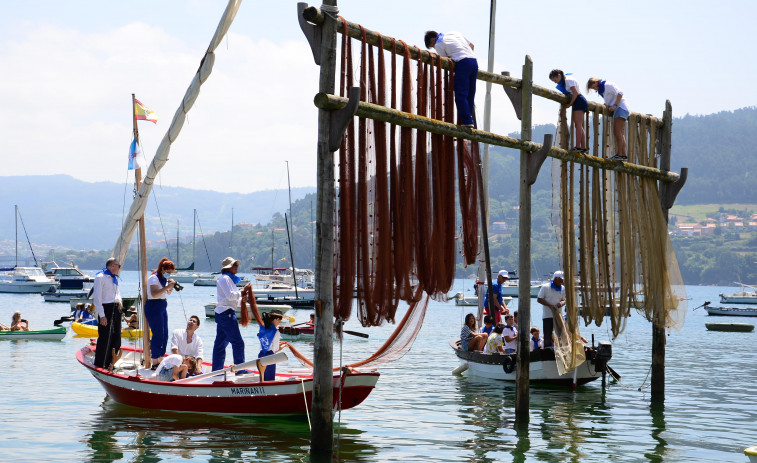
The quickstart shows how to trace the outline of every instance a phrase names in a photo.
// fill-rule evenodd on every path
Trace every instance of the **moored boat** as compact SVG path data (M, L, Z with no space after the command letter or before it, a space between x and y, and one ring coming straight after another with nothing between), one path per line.
M44 330L16 331L0 331L0 339L11 340L52 340L61 341L65 336L67 331L65 327L56 327L56 328Z
M46 291L52 286L58 288L58 283L47 277L39 267L13 267L0 270L5 272L0 275L0 293L41 293Z
M84 323L72 322L71 326L73 331L78 335L83 337L98 338L98 326ZM123 328L121 334L122 337L133 339L140 338L144 331L140 329L135 329Z
M64 291L58 290L54 287L51 287L53 291L47 291L41 294L45 302L69 302L73 299L77 299L86 298L88 291Z
M706 329L712 331L735 332L750 332L754 330L754 325L746 323L705 323Z
M724 307L710 306L710 302L706 302L703 306L709 315L716 316L736 316L757 317L757 307Z
M266 305L263 311L270 311L275 309L280 311L283 315L293 307L286 305ZM207 318L215 318L215 310L217 303L213 302L214 303L209 303L204 306L205 310L205 314ZM237 318L241 320L241 308L237 307L235 311ZM293 317L286 316L282 321L294 321Z
M742 291L737 292L730 295L726 295L722 293L719 294L721 303L740 304L757 304L757 291L754 286L746 285L742 285ZM751 287L751 290L746 289Z
M585 347L586 360L574 370L560 375L558 371L553 349L536 349L530 353L529 372L529 380L531 384L545 384L565 386L582 385L602 377L603 370L612 356L609 343L600 343L600 347L596 350ZM460 339L449 342L460 361L459 369L463 371L467 369L471 375L491 379L515 382L517 377L516 372L516 354L485 354L479 351L464 351L460 346Z
M73 264L69 267L61 267L54 261L50 262L43 262L42 267L46 275L59 283L61 290L78 290L89 289L94 281L94 278L84 273Z
M82 347L76 354L76 358L99 382L111 399L122 404L148 409L241 416L306 415L312 399L313 385L312 371L305 370L277 373L274 381L262 381L257 373L236 375L231 371L220 371L172 382L153 380L154 372L148 369L138 367L140 350L122 346L122 357L117 361L113 372L93 366L95 344ZM344 369L333 377L333 405L335 409L339 406L343 410L352 408L363 402L373 390L379 378L378 371L362 371L354 369ZM247 368L246 363L237 367Z

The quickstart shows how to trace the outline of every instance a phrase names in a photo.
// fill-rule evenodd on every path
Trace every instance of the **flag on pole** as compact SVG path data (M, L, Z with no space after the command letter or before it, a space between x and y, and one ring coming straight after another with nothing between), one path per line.
M137 143L136 139L133 139L129 149L129 159L128 168L129 170L140 169L144 167L144 160L140 146Z
M136 120L145 120L150 121L156 124L158 119L156 114L151 110L145 107L140 101L135 99L135 109L134 111Z

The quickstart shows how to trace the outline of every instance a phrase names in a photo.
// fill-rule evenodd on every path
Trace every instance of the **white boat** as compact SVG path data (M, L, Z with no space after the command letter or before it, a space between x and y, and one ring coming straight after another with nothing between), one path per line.
M314 288L304 288L298 287L295 292L295 287L291 285L279 283L270 283L261 288L253 288L256 298L269 298L292 297L298 297L306 299L311 299L315 297L315 292Z
M58 290L53 286L53 291L47 291L41 294L45 302L68 302L70 303L72 299L82 299L87 297L88 291L64 291Z
M208 273L203 273L194 271L195 261L196 239L197 212L195 208L193 211L193 247L192 245L193 253L193 259L191 264L184 268L178 268L179 262L179 246L180 240L178 223L177 226L177 239L176 260L177 271L171 275L171 278L180 283L193 283L199 279L204 279L213 278L213 275Z
M602 371L612 356L610 343L601 343L597 350L585 347L586 360L573 371L559 375L553 349L536 349L530 353L529 380L531 384L547 384L571 387L587 383L602 377ZM479 351L463 351L460 345L460 339L449 342L460 361L459 371L467 371L474 376L512 382L516 382L516 354L485 354Z
M519 289L519 283L517 278L513 279L508 279L503 285L503 295L506 296L517 298ZM536 281L530 281L530 297L534 298L538 297L539 292L543 283Z
M292 308L290 305L267 305L261 310L266 311L270 311L275 309L280 310L284 314ZM209 303L204 306L205 310L205 314L207 318L215 318L215 309L218 303ZM241 308L237 307L235 311L237 318L240 319L241 317ZM288 321L289 317L284 317L282 321Z
M463 292L459 292L449 299L455 299L455 305L460 306L478 306L478 296L475 295L465 296ZM504 296L503 299L504 304L509 305L512 301L514 297Z
M205 278L199 278L193 282L194 286L202 286L206 287L211 286L216 286L216 284L220 275L215 275ZM238 287L243 287L247 285L247 284L252 282L246 277L241 277L240 281L235 285Z
M251 368L249 373L238 375L228 368L172 382L156 380L154 371L140 367L140 350L122 346L122 357L115 363L113 372L93 366L95 345L91 344L77 351L76 360L98 380L110 398L116 402L126 405L147 409L241 416L306 415L312 401L313 379L311 370L295 370L277 373L274 381L262 381L259 374L252 372L258 359L238 365L237 369ZM334 408L349 409L361 404L374 389L379 377L378 371L346 370L333 376Z
M60 267L55 261L42 263L42 268L47 276L60 283L60 290L78 290L89 289L94 282L94 278L84 273L73 264L69 267Z
M4 273L0 273L0 293L42 293L48 290L52 286L58 288L58 283L45 275L41 268L37 267L15 267L7 269L0 269Z
M754 286L746 285L741 284L742 290L738 292L734 293L730 295L725 295L722 293L719 294L721 303L742 304L757 304L757 291ZM746 289L751 287L751 290Z

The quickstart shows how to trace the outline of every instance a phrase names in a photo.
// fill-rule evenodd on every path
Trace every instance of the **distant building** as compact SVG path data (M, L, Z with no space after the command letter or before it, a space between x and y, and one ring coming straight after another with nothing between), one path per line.
M505 221L501 221L499 222L493 222L491 228L493 232L500 231L507 231L508 229L507 223Z

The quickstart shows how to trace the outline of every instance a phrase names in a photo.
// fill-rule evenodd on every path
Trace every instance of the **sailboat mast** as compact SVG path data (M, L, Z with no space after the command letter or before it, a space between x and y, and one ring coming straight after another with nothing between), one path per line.
M18 229L17 225L18 221L18 207L16 204L14 209L15 229L15 267L18 267Z
M294 285L295 292L295 296L298 300L299 296L298 293L296 276L295 269L293 254L291 239L289 231L289 222L287 218L287 214L285 214L285 221L287 232L287 237L289 244L290 256L292 267L292 274Z
M139 252L140 278L142 289L142 305L143 350L144 364L147 367L151 360L150 351L149 326L144 309L145 303L148 299L147 288L146 238L144 219L144 213L139 217ZM136 103L135 94L132 94L132 110L133 130L135 143L139 146L139 138L136 114ZM135 168L135 178L136 190L139 191L141 184L141 179L142 173L140 167ZM124 266L124 261L120 263Z
M232 207L231 219L230 238L229 244L229 248L231 248L232 244L233 235L234 217L234 210Z
M196 237L196 218L197 214L196 213L196 209L193 209L193 248L192 246L193 252L193 261L192 259L193 271L194 269L194 264L196 257L195 253Z
M273 274L274 270L274 250L275 246L274 233L274 229L272 228L272 242L271 261L271 271Z
M179 257L179 249L180 229L180 221L181 220L177 219L177 237L176 248L177 246L176 255L176 266L178 269L180 260Z
M287 236L289 244L290 253L292 269L292 276L295 288L295 293L297 292L296 288L297 284L295 268L293 256L293 252L291 239L289 231L289 226L286 220L286 213L285 216L285 223L287 223ZM285 161L287 170L288 191L289 203L289 217L292 224L292 236L293 234L293 219L291 188L289 168L288 161Z

